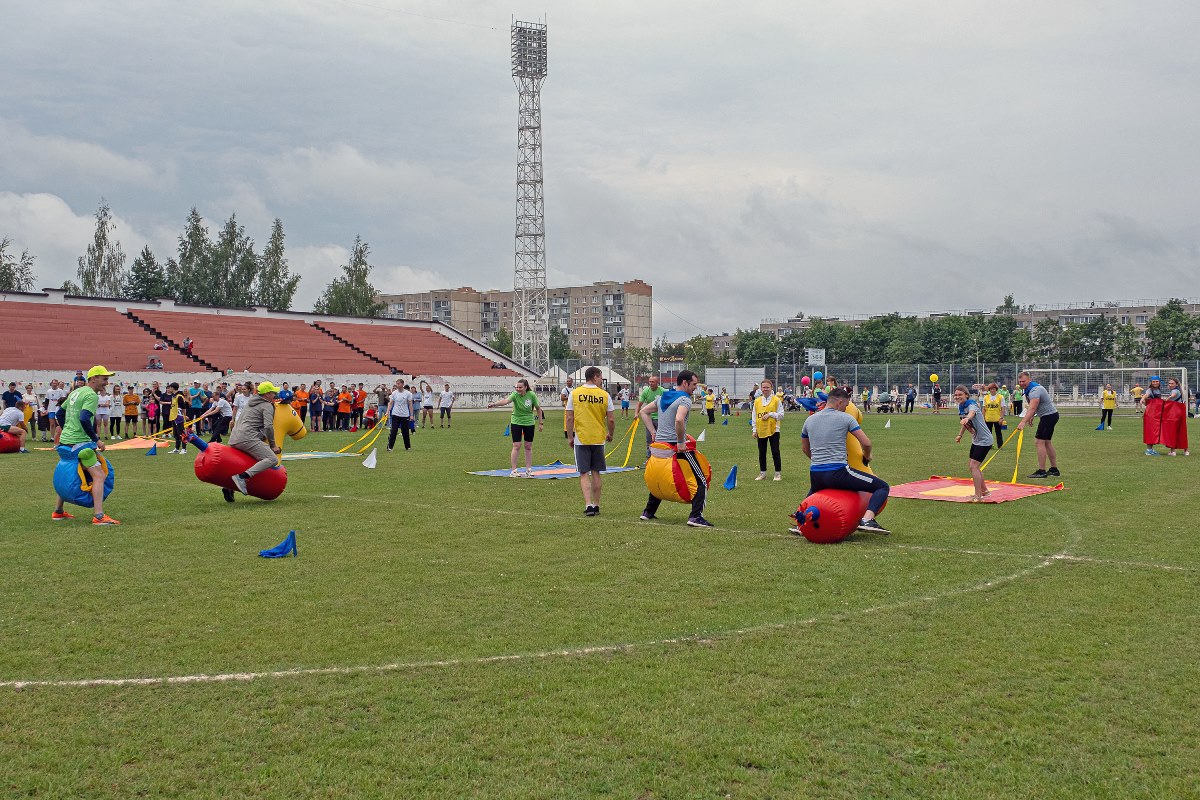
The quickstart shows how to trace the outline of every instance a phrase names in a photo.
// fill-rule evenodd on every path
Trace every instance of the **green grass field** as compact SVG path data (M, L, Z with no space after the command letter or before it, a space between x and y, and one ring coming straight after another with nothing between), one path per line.
M893 499L882 518L893 536L856 535L841 545L817 546L786 534L787 520L808 487L797 414L784 423L784 482L753 482L757 455L744 416L710 429L702 448L715 465L710 531L685 527L686 507L665 503L657 523L637 521L646 493L640 471L607 477L599 518L584 518L578 481L511 480L464 473L507 466L506 414L459 414L453 430L418 430L412 452L381 453L375 471L350 458L293 462L286 494L271 504L241 497L231 506L192 474L191 457L116 452L117 486L105 509L124 524L94 530L85 518L51 523L53 452L0 456L0 794L15 796L646 798L736 797L1174 798L1200 796L1199 458L1144 457L1137 417L1118 417L1115 432L1096 433L1094 417L1064 417L1055 436L1067 491L995 506ZM967 446L954 444L956 416L866 417L880 475L894 484L939 474L966 475ZM534 446L538 464L568 456L556 413ZM259 559L291 529L298 529L299 559ZM352 436L316 433L288 450L334 450ZM60 685L54 682L162 678L145 685ZM168 683L168 677L248 674L254 678ZM1012 452L998 456L989 477L1011 477ZM733 463L742 477L735 492L719 488ZM1022 475L1034 469L1031 436L1020 464Z

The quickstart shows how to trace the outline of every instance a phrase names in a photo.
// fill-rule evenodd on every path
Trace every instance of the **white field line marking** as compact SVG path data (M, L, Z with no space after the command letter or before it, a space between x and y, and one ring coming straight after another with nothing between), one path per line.
M695 634L645 641L476 657L340 667L297 668L289 670L133 678L108 678L65 680L17 680L0 682L0 688L87 688L243 682L271 678L288 678L331 675L372 674L463 666L471 666L630 652L641 649L716 642L759 633L811 626L826 621L833 622L898 610L991 589L1015 582L1061 561L1082 538L1080 528L1063 518L1073 528L1069 540L1059 553L1041 558L1037 563L1010 574L996 577L974 584L885 604L820 616L732 629L705 634Z
M257 679L382 673L563 658L620 653L655 647L713 643L753 634L815 625L824 621L834 622L896 610L990 589L1014 582L1056 563L1056 557L1046 557L1036 564L1007 575L992 578L976 584L871 607L790 621L757 625L715 632L633 642L488 656L341 667L300 668L274 671L129 678L106 678L71 680L16 680L0 682L0 688L24 689L42 687L71 688L121 687L240 682L249 682Z

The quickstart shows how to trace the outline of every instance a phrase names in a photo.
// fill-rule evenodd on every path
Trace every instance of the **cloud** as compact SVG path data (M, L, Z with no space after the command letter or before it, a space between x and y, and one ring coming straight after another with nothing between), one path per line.
M334 244L288 248L287 256L292 274L302 276L293 305L295 310L310 309L332 280L341 275L343 266L349 262L350 249ZM373 267L371 278L372 283L380 293L395 293L423 291L447 287L446 279L437 273L404 265L382 264L373 253L368 259Z
M79 181L113 183L147 187L159 184L165 177L152 166L139 159L127 157L93 142L51 134L37 134L14 122L0 119L0 138L5 144L0 150L0 174L8 175L9 181L28 184L44 184L51 177Z

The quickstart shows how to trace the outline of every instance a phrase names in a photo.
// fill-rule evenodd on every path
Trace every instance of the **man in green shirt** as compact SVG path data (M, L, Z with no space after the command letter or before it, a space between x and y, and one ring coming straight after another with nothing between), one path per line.
M656 374L648 378L648 386L641 391L635 411L635 418L644 405L651 404L655 409L651 414L651 418L657 426L658 411L657 400L664 394L665 389L659 385L659 378ZM647 460L650 456L650 446L653 440L653 433L649 427L645 428L646 454Z
M84 449L79 452L79 462L91 477L94 517L92 521L93 525L116 525L121 523L105 514L103 510L104 491L107 474L97 455L106 448L95 428L98 405L98 393L106 391L110 376L115 375L103 366L94 366L87 372L87 383L71 392L62 407L62 427L58 445L69 447L91 442L95 449ZM53 520L69 519L73 516L65 512L63 499L60 495L57 499L56 508L52 515Z

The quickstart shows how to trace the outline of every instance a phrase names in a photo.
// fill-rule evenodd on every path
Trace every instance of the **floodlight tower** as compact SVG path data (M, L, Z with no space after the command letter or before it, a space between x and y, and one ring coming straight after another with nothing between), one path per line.
M540 90L547 74L547 25L514 20L511 29L512 76L519 92L517 187L515 237L513 358L539 374L544 374L550 367L549 349L548 306L543 190L541 112Z

